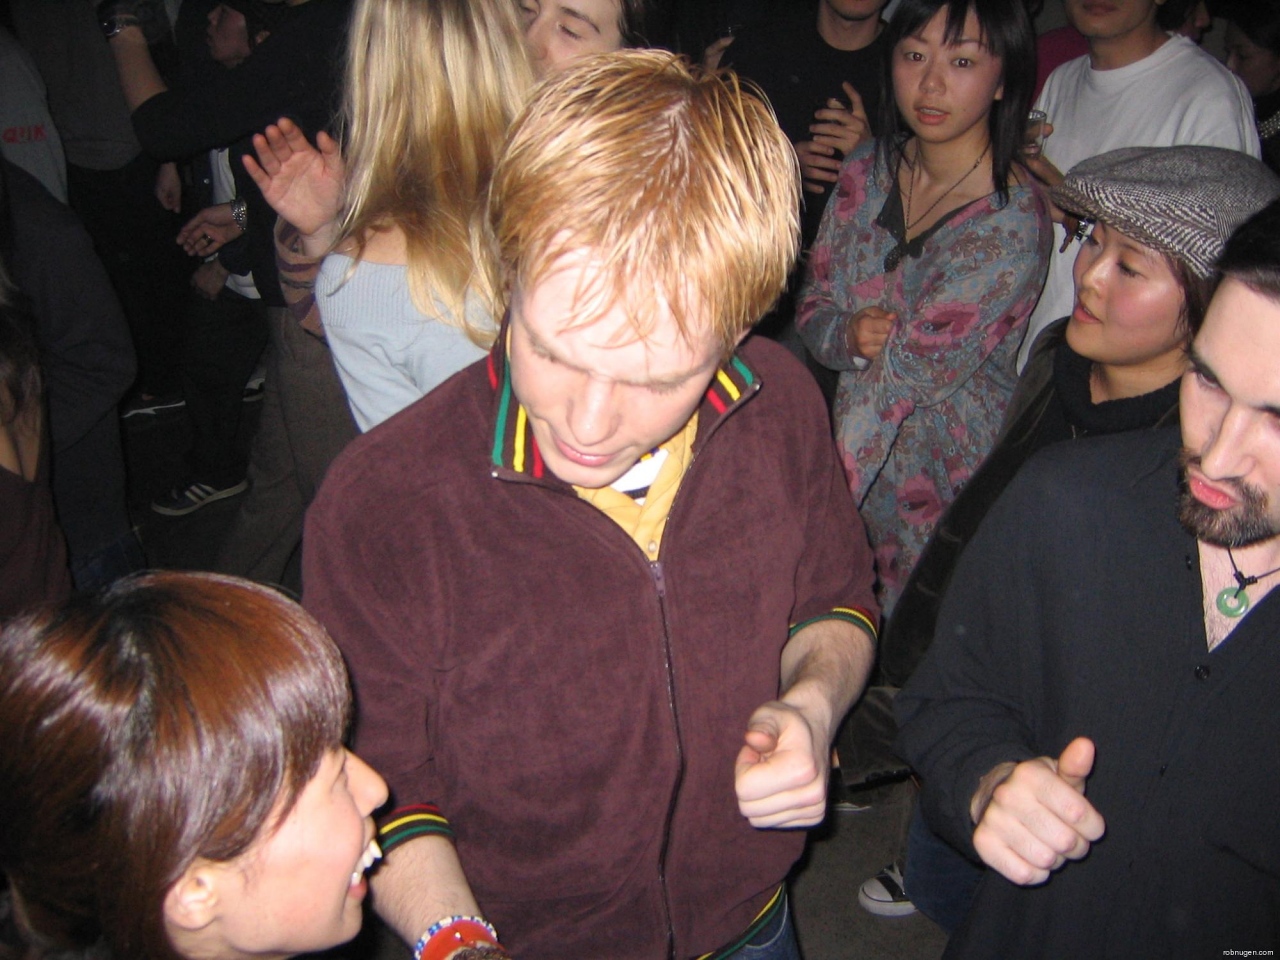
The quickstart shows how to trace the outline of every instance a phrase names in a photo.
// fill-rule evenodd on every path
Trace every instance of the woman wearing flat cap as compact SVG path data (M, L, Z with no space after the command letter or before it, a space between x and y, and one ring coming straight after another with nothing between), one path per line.
M880 656L886 683L903 686L933 640L937 615L956 564L989 508L1032 454L1050 444L1082 437L1178 425L1178 384L1187 364L1187 348L1200 324L1216 282L1215 263L1235 228L1280 195L1280 180L1259 161L1236 151L1206 146L1119 149L1082 161L1052 192L1053 203L1082 220L1074 269L1074 311L1041 332L1013 395L994 448L943 517L921 557L882 636ZM964 916L968 891L957 891L954 872L936 890L928 881L940 858L965 873L964 860L925 827L917 812L911 831L904 877L908 897L924 912L951 928Z

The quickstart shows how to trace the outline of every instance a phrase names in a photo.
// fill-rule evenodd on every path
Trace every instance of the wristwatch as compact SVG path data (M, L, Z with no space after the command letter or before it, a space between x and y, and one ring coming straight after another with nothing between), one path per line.
M128 27L134 26L141 27L141 21L135 16L123 14L112 14L103 18L99 24L105 38L109 40Z
M247 232L247 201L242 197L237 197L230 202L231 212L234 221L240 228L242 232Z

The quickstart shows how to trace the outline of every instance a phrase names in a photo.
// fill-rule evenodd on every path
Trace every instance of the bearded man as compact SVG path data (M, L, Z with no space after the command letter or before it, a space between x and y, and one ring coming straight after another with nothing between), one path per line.
M1280 579L1280 204L1273 204L1238 230L1219 264L1222 279L1197 338L1181 390L1181 429L1087 440L1050 450L1021 470L966 551L948 593L931 653L897 701L903 754L922 775L924 816L936 831L988 864L971 913L949 945L946 957L1197 957L1274 948L1280 940L1280 821L1273 806L1280 793L1280 713L1273 705L1280 674L1280 600L1270 594Z

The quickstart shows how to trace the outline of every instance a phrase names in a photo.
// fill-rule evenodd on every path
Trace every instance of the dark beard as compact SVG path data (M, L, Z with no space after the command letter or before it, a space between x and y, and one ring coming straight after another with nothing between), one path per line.
M1214 546L1237 549L1270 539L1280 534L1269 514L1268 496L1258 489L1236 481L1231 482L1242 502L1240 506L1226 510L1215 510L1198 501L1190 492L1186 469L1188 464L1198 464L1200 459L1185 449L1180 452L1179 497L1178 520L1185 530L1199 540Z

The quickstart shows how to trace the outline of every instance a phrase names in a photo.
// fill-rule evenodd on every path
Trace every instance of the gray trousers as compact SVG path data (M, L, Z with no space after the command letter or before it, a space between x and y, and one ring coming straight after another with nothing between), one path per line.
M358 432L326 344L302 329L286 308L269 308L269 334L263 404L258 431L252 445L247 475L251 485L218 555L217 570L268 583L279 583L301 540L305 510L314 497L329 465Z

